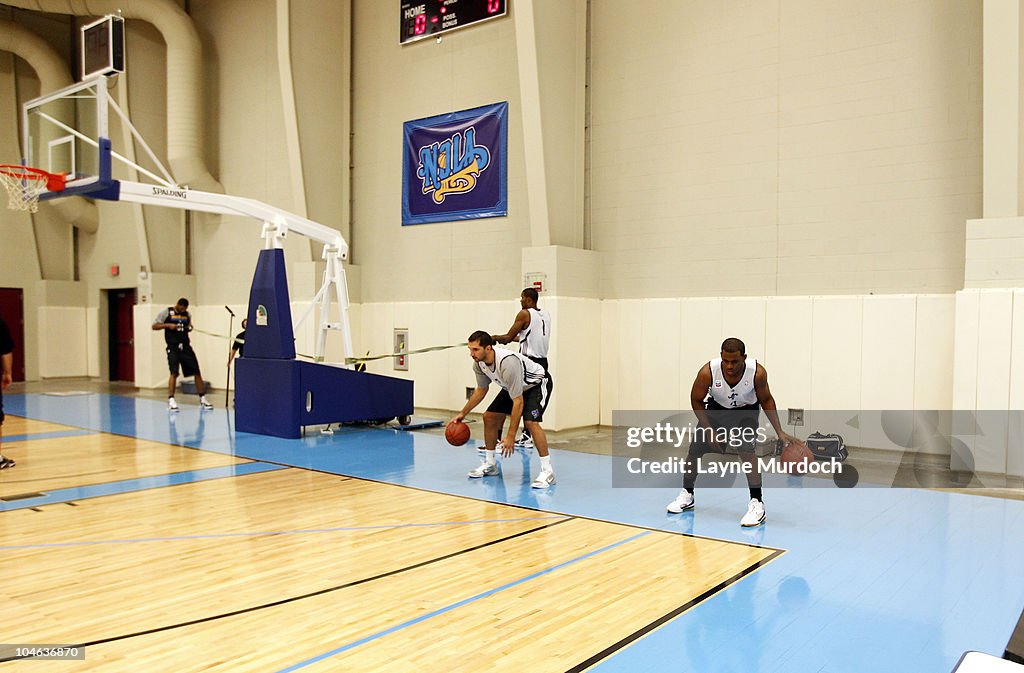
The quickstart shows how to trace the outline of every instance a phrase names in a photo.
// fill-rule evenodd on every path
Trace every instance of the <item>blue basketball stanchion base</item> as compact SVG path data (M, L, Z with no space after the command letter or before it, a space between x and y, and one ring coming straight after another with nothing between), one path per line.
M342 367L296 360L284 254L282 249L265 249L260 252L250 294L244 356L236 361L235 370L236 380L235 415L237 431L298 439L304 426L357 421L384 421L413 414L413 381L356 371Z
M383 420L413 414L413 382L405 380L327 365L291 360L267 360L244 357L236 361L236 430L288 438L299 438L303 426L352 421Z

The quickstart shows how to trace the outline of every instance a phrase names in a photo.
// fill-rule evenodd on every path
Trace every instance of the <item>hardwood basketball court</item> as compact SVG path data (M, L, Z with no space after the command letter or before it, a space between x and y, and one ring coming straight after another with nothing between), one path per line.
M183 670L237 671L418 670L566 671L586 669L778 556L779 550L574 517L280 465L53 423L8 417L5 446L19 458L19 467L0 480L0 542L6 562L0 581L5 642L84 644L85 661L11 661L4 670L93 671ZM221 468L256 468L190 481L188 475ZM67 489L118 483L111 493ZM177 480L151 481L173 473ZM84 493L70 500L58 495Z

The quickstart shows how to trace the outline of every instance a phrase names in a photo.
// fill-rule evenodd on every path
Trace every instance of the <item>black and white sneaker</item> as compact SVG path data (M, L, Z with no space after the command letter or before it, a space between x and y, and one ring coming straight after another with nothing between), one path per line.
M15 467L16 463L14 460L9 458L0 456L0 469L4 469L11 468Z
M531 436L525 432L522 432L516 440L515 444L516 448L529 449L535 448L534 442Z
M695 505L694 495L684 488L680 490L678 496L665 507L668 513L679 513L693 509Z
M741 520L741 526L747 528L763 525L766 520L766 514L763 502L752 497L748 505L748 510Z

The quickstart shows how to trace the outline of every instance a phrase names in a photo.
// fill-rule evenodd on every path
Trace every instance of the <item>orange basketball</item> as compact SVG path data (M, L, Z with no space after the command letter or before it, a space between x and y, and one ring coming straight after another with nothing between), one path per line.
M462 446L470 439L471 433L470 429L467 424L460 421L452 421L446 426L445 433L445 437L449 444L456 446Z
M814 462L815 459L813 454L803 441L796 440L785 447L778 460L782 464L784 471L790 474L806 474L810 465Z

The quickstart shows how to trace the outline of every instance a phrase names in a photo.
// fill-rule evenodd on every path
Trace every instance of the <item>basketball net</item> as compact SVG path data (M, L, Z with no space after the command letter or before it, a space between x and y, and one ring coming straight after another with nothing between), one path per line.
M0 182L8 193L8 208L16 211L37 212L40 195L46 191L60 191L64 189L64 176L52 174L40 169L18 165L10 165L0 164Z

